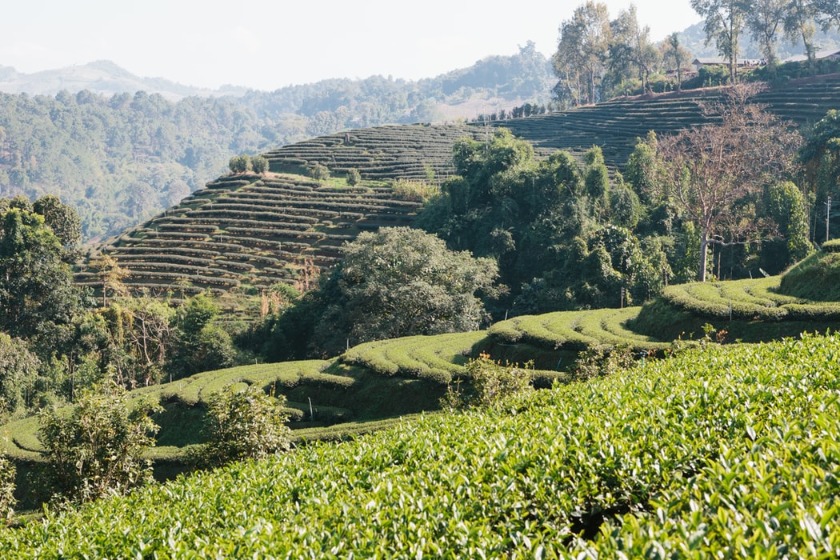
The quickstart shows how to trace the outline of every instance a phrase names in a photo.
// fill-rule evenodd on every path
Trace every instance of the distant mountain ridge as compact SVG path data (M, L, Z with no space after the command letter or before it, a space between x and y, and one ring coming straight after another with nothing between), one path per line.
M82 65L78 65L26 74L7 66L0 66L0 92L15 94L24 93L35 95L55 95L61 91L76 92L86 90L94 93L108 96L121 93L132 93L139 91L158 94L171 101L176 101L188 96L237 96L245 93L246 88L227 86L214 90L184 85L162 78L140 77L107 60L99 60Z

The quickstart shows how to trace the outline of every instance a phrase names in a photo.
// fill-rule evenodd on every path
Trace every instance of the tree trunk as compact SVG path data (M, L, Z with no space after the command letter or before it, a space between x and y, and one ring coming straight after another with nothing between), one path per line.
M708 238L707 232L704 228L700 235L700 244L699 261L697 275L697 281L702 282L706 281L707 258Z

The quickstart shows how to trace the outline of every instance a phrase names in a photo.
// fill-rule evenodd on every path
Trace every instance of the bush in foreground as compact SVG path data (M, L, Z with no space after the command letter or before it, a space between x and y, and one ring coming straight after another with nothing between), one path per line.
M84 392L69 412L65 409L51 409L41 414L39 436L46 450L45 454L53 484L60 495L73 501L84 502L115 494L122 494L152 480L151 463L142 457L147 448L154 445L154 434L160 429L149 417L158 407L148 403L129 405L125 391L115 384L101 389Z
M286 425L289 416L283 410L285 397L273 398L255 385L249 385L245 389L236 390L232 387L213 395L208 402L208 411L205 430L209 441L202 453L205 464L218 466L232 461L250 458L263 458L279 451L287 451L290 447L290 430Z

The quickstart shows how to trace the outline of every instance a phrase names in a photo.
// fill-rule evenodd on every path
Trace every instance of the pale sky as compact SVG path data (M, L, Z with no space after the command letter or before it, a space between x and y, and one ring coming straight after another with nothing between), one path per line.
M226 83L265 91L330 78L365 78L375 74L413 80L434 76L471 65L486 56L513 54L530 39L546 56L555 51L559 26L584 0L424 0L408 3L391 0L306 0L286 1L230 0L6 0L0 19L0 64L27 73L109 59L139 77L161 77L187 85L215 88ZM639 21L651 27L652 39L659 40L700 20L686 0L636 0ZM629 0L605 0L612 18L631 5Z

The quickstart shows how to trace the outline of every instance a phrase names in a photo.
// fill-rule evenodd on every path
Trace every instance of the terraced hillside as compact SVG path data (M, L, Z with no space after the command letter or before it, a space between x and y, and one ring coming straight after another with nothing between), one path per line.
M125 279L128 286L158 294L176 290L191 294L206 290L219 293L251 287L262 288L277 282L302 283L313 268L324 269L338 261L340 245L365 230L409 224L420 202L398 199L389 188L356 188L330 187L300 176L288 175L254 176L235 175L219 179L186 199L178 206L120 237L102 249L131 274ZM78 282L96 286L96 274L89 270L77 274Z
M363 343L330 360L259 364L207 372L166 384L144 388L131 393L131 399L151 399L164 405L165 411L156 420L163 426L158 438L159 446L150 456L162 465L180 464L188 454L189 446L201 442L200 423L208 397L228 386L256 385L267 391L285 395L297 439L334 439L375 429L393 422L397 416L437 409L449 382L465 378L468 359L485 353L495 360L535 364L529 375L534 386L545 387L568 380L581 351L596 348L608 351L619 346L629 348L639 357L665 354L677 341L703 338L710 323L723 342L767 341L804 332L823 332L840 330L840 303L819 298L808 299L784 294L779 290L782 276L759 279L688 284L668 287L662 297L641 307L558 312L535 316L519 316L496 324L486 331L410 337ZM42 450L37 434L37 417L16 420L0 427L0 452L19 461L39 461ZM823 252L808 258L793 269L807 275L828 268L838 269L836 253Z
M259 289L277 282L306 284L308 276L335 263L342 243L366 229L410 224L420 204L399 199L380 181L391 179L439 179L453 173L451 153L454 141L465 136L481 139L488 133L486 128L464 125L385 126L330 135L279 148L266 154L274 173L271 177L235 176L221 178L184 200L181 204L101 248L129 272L128 285L155 294L191 294L207 289L220 294L238 290ZM594 145L602 145L607 162L614 168L623 166L637 139L653 129L662 135L714 120L702 111L700 102L718 99L721 90L711 89L650 98L617 100L561 113L493 122L532 142L542 154L563 148L579 155ZM829 108L840 107L840 75L795 82L763 92L754 98L780 115L802 125L819 120ZM372 188L335 188L313 181L301 175L316 164L325 165L336 177L356 168ZM78 274L80 283L96 285L96 276L89 271Z
M452 174L452 144L463 136L478 138L487 133L480 127L465 125L418 125L386 126L357 130L325 136L282 147L266 154L272 171L301 173L318 163L325 166L335 173L345 173L351 169L357 169L363 178L376 180L400 178L425 180L431 177L445 177Z
M542 154L561 149L580 154L594 145L601 146L608 163L615 167L623 166L633 149L636 139L644 136L653 129L658 135L674 133L684 128L700 125L715 120L703 112L701 103L713 103L721 97L721 89L713 88L642 98L620 99L567 111L518 119L492 122L494 126L509 128L514 134L531 141ZM840 74L808 80L798 80L761 92L753 98L755 102L767 105L772 112L801 126L816 123L828 110L840 107Z

